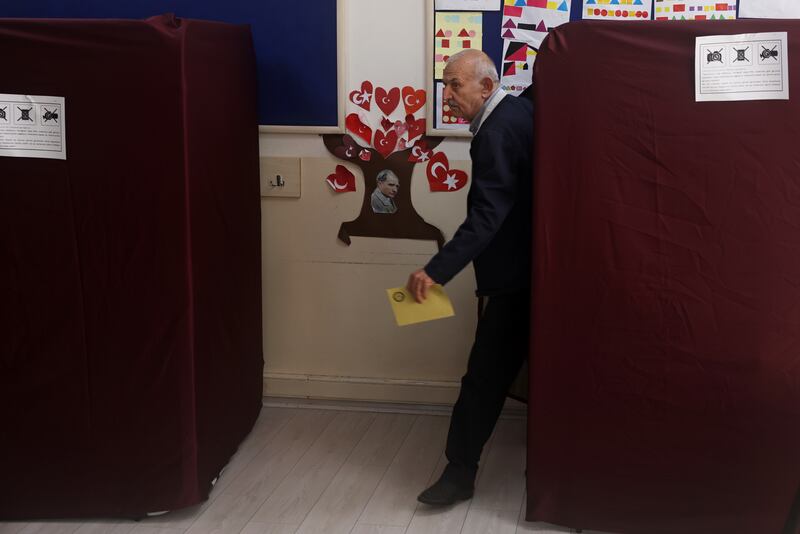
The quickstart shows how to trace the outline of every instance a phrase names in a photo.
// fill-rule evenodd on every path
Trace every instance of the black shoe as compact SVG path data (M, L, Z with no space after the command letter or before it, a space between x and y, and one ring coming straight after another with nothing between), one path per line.
M428 505L441 506L451 505L463 500L470 499L473 495L474 490L473 485L462 485L443 475L438 481L417 496L418 501Z

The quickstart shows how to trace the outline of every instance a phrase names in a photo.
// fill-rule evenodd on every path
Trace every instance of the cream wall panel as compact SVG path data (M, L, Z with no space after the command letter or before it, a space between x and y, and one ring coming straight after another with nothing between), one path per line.
M437 248L434 242L353 237L349 247L336 239L340 224L358 216L365 187L360 169L329 156L318 134L261 133L260 142L261 157L301 157L302 196L298 199L262 198L262 231L264 314L265 395L375 400L391 402L453 403L465 366L476 323L473 270L470 266L446 286L457 313L453 318L399 328L394 324L384 289L404 285L411 271L424 265ZM344 0L347 93L366 79L385 88L404 85L425 88L425 0ZM413 205L425 220L439 227L449 240L465 215L467 189L452 193L430 193L423 163L416 166L411 186ZM334 194L324 180L340 164L344 164L357 176L357 193ZM437 148L447 154L452 167L469 171L469 139L447 139Z

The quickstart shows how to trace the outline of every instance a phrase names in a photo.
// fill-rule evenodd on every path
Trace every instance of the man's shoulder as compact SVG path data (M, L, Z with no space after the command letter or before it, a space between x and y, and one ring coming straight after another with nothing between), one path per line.
M533 112L533 105L530 99L518 97L512 95L508 95L503 98L494 111L506 120L512 120L527 121L531 119Z
M497 106L481 127L475 138L476 141L480 142L482 138L494 137L499 135L501 137L512 132L515 135L529 130L532 134L533 128L533 107L532 102L528 99L512 96L514 95L506 95Z

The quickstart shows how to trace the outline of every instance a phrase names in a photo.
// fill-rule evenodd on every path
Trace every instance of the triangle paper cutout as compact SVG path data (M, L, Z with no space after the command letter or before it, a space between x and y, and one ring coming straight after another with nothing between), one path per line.
M527 45L524 43L510 43L507 52L505 59L507 61L526 61L527 57ZM512 51L512 45L519 45L518 49Z
M524 0L517 0L515 4L513 5L518 6L527 6L526 1Z
M568 12L569 10L568 4L565 0L559 7L558 10L561 11Z
M442 29L438 29L440 30L436 33L435 37L445 37L445 34L443 30Z
M537 24L536 31L541 32L547 32L547 28L542 19L538 25Z
M507 63L504 72L504 76L511 76L516 74L516 64L513 62L509 63Z
M469 37L469 32L464 28L462 28L458 35L460 37Z
M507 22L501 27L506 28L516 28L516 24L514 23L513 19L509 18Z
M509 29L508 29L503 33L502 37L505 38L515 39L515 37L511 30Z

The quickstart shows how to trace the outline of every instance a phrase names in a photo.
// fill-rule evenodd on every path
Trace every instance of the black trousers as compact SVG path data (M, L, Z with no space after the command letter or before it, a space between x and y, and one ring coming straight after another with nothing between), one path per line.
M478 322L474 343L471 350L466 374L462 377L459 397L453 409L445 452L449 462L447 473L465 483L473 483L481 453L495 426L505 401L506 395L528 354L530 321L530 289L513 293L489 297Z

